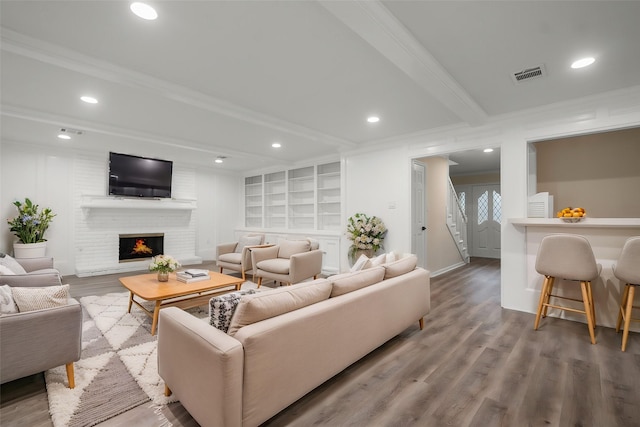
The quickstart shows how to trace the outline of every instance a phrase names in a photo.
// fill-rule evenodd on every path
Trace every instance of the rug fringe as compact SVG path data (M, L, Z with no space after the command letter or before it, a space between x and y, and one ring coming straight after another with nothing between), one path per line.
M152 403L149 407L154 409L154 413L157 416L160 423L157 427L172 427L173 425L166 417L162 412L165 407L165 405L156 405Z

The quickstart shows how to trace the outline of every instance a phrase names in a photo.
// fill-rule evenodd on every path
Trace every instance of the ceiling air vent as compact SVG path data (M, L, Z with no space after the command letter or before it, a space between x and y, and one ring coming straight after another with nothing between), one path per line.
M82 135L83 133L83 131L78 129L75 129L67 127L66 128L62 128L61 127L60 132L75 135Z
M539 78L546 76L546 71L544 65L540 65L538 66L529 68L513 73L511 76L515 84L519 84L523 82Z

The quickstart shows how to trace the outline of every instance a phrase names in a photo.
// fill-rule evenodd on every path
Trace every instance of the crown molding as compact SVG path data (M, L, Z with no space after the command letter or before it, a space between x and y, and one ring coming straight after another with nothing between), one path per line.
M29 37L14 31L2 27L1 32L2 41L0 48L5 51L55 66L121 85L139 89L151 91L168 99L197 108L236 119L253 125L265 127L288 134L340 148L355 148L356 143L330 135L249 109L218 98L206 95L183 86L179 85L145 74L117 66L108 62L79 53L45 41Z
M488 120L488 115L425 48L380 1L369 0L345 1L321 0L318 2L337 18L384 56L394 65L402 71L427 92L434 96L437 100L469 125L476 126L484 124Z

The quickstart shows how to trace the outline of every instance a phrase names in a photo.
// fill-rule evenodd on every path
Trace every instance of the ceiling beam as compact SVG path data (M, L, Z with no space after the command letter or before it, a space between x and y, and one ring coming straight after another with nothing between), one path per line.
M355 148L357 143L327 134L237 105L225 100L213 97L180 85L175 84L152 76L118 66L41 40L35 39L13 31L2 28L0 48L5 51L110 82L138 89L147 90L171 100L214 113L226 116L252 124L343 149Z
M415 38L381 2L373 0L337 1L331 0L319 0L320 4L368 43L427 92L434 97L443 105L469 125L476 126L486 123L488 115L425 48Z

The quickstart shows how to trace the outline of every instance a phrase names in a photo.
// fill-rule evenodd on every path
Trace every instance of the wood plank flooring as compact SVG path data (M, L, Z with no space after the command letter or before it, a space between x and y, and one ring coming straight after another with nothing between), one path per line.
M266 422L264 426L509 426L564 426L631 427L640 426L640 334L631 333L626 353L620 351L621 335L609 328L598 327L596 331L597 345L590 345L586 324L553 318L543 318L539 331L533 331L534 315L502 309L500 305L500 260L473 258L469 265L431 280L432 311L426 318L423 332L413 326L348 368ZM51 426L43 378L40 374L2 385L1 395L0 422L2 426ZM75 297L124 290L117 282L117 275L82 279L68 277ZM148 408L141 407L105 422L102 426L134 425L153 426L158 421ZM164 410L164 415L176 426L198 426L178 402Z

